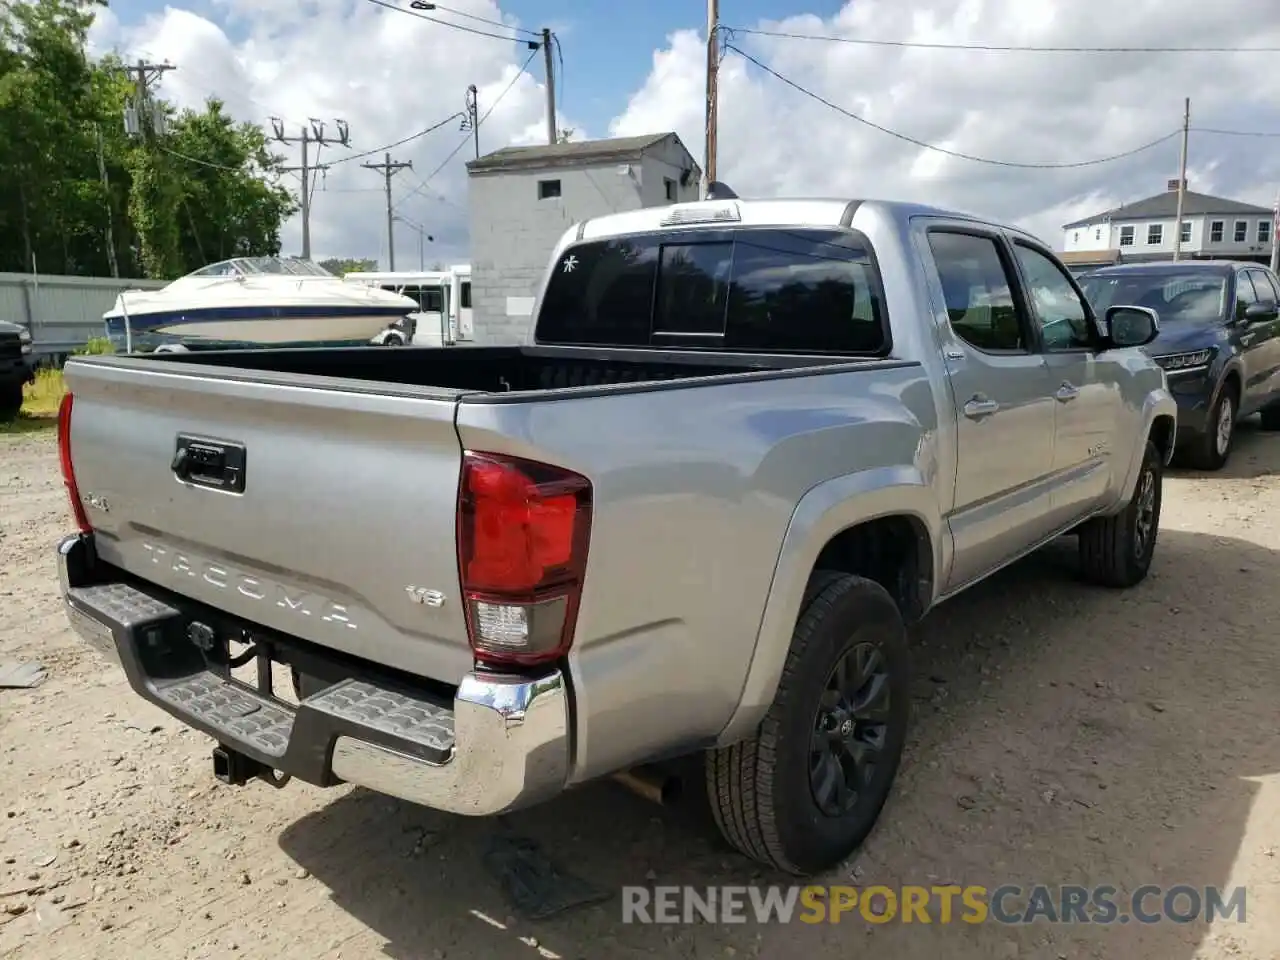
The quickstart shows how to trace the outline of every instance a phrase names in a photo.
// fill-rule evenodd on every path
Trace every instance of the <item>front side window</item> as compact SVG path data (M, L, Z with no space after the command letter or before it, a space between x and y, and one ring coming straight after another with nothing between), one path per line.
M1131 225L1120 227L1119 246L1132 246L1134 243L1135 228Z
M1147 230L1147 245L1157 245L1162 242L1163 234L1163 225L1159 224L1150 224Z
M763 352L874 355L886 353L889 344L877 273L863 241L845 232L825 229L721 229L628 237L582 243L564 251L553 268L538 315L537 338L542 343L652 346Z
M1024 276L1034 318L1039 327L1044 348L1051 351L1086 348L1091 346L1087 306L1063 270L1041 252L1021 243L1015 243L1015 252Z
M1242 320L1249 305L1256 302L1260 299L1247 272L1239 272L1236 277L1235 316L1237 320Z

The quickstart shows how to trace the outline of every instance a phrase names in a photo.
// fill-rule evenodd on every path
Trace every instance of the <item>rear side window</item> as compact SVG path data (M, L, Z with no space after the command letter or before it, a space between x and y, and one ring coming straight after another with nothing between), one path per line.
M890 346L878 275L866 242L856 235L836 230L738 230L670 233L583 243L566 250L555 264L539 312L537 339L541 343L872 355L885 354Z
M1013 294L1011 278L996 240L987 236L943 230L930 230L928 238L941 285L952 330L961 338L978 349L989 352L1025 351L1026 341Z

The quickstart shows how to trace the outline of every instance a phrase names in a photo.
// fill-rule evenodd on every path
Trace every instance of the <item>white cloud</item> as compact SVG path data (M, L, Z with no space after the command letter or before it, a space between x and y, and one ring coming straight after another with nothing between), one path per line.
M729 41L798 84L869 121L937 146L968 154L1023 163L1077 161L1121 153L1179 129L1185 96L1193 96L1191 126L1280 132L1280 73L1273 68L1275 54L1140 54L975 52L825 43L736 34ZM1161 191L1178 170L1179 138L1122 161L1075 169L1027 170L975 163L915 147L839 115L729 52L720 75L719 177L740 193L896 197L1012 219L1058 245L1061 223ZM767 24L734 24L782 32L942 43L1055 46L1280 46L1280 25L1272 0L1224 0L1211 6L1191 0L1132 0L1128 4L1047 0L928 0L906 5L895 0L857 0L827 20L809 14ZM701 36L679 31L655 57L650 76L611 127L620 136L672 125L695 153L702 154L702 94L705 54ZM1192 131L1189 166L1190 188L1270 206L1280 179L1280 139L1213 136Z
M382 176L359 164L383 161L382 153L342 163L344 157L390 143L463 110L467 85L476 84L480 113L494 109L480 131L482 153L513 143L539 142L546 136L539 53L527 73L518 76L519 67L533 53L521 43L510 44L429 23L358 0L321 0L285 5L249 0L221 0L227 28L188 10L171 6L139 23L123 24L110 12L102 13L90 40L95 51L116 50L129 57L173 62L178 68L165 74L159 92L180 106L199 107L208 95L217 94L236 118L265 123L270 115L282 118L291 136L312 117L325 122L325 134L336 136L335 117L349 122L352 150L329 146L320 152L319 162L333 164L315 188L311 226L312 255L375 256L385 264L387 248ZM466 175L463 162L475 155L469 134L460 130L458 116L428 136L390 150L393 161L411 161L414 169L397 174L392 181L397 214L424 226L435 239L426 249L426 261L456 262L466 256ZM397 267L417 267L418 236L410 227L396 224ZM518 25L487 0L452 0L450 8ZM296 216L284 229L285 252L301 250L301 223ZM466 144L425 188L421 184L466 139ZM278 146L294 166L300 161L298 144ZM459 20L486 32L508 32L471 21ZM560 126L576 126L571 117L559 117Z
M1076 161L1120 153L1178 128L1184 96L1192 95L1192 126L1280 132L1280 75L1270 54L1061 54L954 51L785 40L738 34L731 41L780 73L869 121L953 151L1018 162ZM287 5L250 0L219 0L227 28L178 7L129 25L105 11L94 33L95 46L177 63L164 80L163 93L184 105L196 105L214 91L237 117L262 121L274 112L295 126L310 117L348 119L356 151L377 147L462 109L467 83L478 84L481 111L491 106L530 51L381 10L363 0L315 0ZM741 194L896 196L1012 219L1057 244L1062 222L1159 191L1177 172L1178 138L1126 160L1071 170L1027 170L974 163L918 148L843 117L730 53L722 67L719 174ZM1132 0L1128 3L1046 0L856 0L828 19L808 14L766 24L734 24L789 32L936 42L1072 46L1280 46L1280 23L1271 0ZM610 125L617 135L675 130L699 158L703 139L702 97L705 50L700 35L674 32L654 55L649 75ZM380 176L354 162L333 166L316 198L312 224L313 254L385 256L385 221ZM1189 164L1191 188L1269 205L1280 182L1280 140L1193 134ZM425 190L402 201L399 212L427 226L436 238L426 258L450 261L466 256L465 146ZM482 129L482 151L543 138L545 127L539 56ZM435 134L391 151L395 160L411 160L415 168L394 180L396 198L406 197L465 137L452 121ZM491 0L451 0L452 8L514 24ZM407 228L397 234L398 266L416 263L417 238ZM297 219L285 231L286 251L300 249ZM561 125L591 134L571 117L560 117ZM321 160L338 160L344 151L327 148Z

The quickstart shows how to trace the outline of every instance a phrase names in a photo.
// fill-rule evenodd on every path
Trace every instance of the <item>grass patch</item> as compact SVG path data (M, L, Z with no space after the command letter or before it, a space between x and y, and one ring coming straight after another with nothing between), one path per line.
M55 428L60 402L66 391L61 370L43 368L37 371L35 381L24 386L24 402L18 416L12 420L0 423L0 434L29 434Z
M0 434L27 434L55 428L60 403L66 392L62 371L51 367L41 367L36 372L35 380L24 387L22 407L17 417L9 421L0 421ZM105 338L95 338L76 351L76 355L97 355L114 353L110 341Z
M61 370L49 368L42 368L37 371L35 381L26 385L24 391L24 402L21 413L31 418L56 418L61 401L66 392L66 388Z

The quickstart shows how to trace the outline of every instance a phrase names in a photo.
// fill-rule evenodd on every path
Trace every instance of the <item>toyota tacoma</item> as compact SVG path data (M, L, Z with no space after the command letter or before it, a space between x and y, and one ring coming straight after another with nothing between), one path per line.
M1176 408L1162 370L1140 350L1159 333L1156 313L1118 303L1097 317L1074 279L1045 244L1017 228L924 206L866 200L744 200L720 187L708 200L606 216L573 225L552 251L528 344L427 349L322 348L74 358L66 364L58 450L77 530L56 547L66 611L80 636L121 665L135 693L215 740L214 767L221 780L355 784L447 812L490 816L547 799L577 784L697 754L713 810L727 841L754 859L802 876L828 868L862 843L889 795L909 729L909 626L937 605L1058 536L1076 536L1083 579L1126 588L1146 577L1157 539L1163 471L1176 437Z

